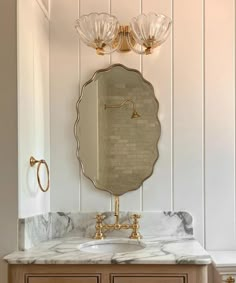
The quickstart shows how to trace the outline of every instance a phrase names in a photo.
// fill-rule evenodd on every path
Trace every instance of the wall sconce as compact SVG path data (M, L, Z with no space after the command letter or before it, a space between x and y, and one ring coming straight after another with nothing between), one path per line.
M170 18L162 14L156 14L152 12L146 15L145 14L141 14L135 18L131 19L129 26L124 26L120 25L118 20L115 16L105 13L93 13L81 16L76 22L76 26L75 26L80 38L86 45L95 49L98 55L110 54L116 51L122 52L126 52L133 50L135 53L148 55L152 53L154 49L162 44L167 38L170 32L171 22ZM136 45L143 46L141 51Z

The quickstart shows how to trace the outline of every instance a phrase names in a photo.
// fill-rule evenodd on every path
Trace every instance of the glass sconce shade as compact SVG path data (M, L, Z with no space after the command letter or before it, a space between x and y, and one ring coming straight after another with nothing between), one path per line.
M119 23L116 17L105 13L90 13L92 14L81 16L76 22L76 28L82 41L87 45L96 49L98 54L106 53L103 47L109 46L111 49L113 42L118 38L119 28ZM117 44L118 46L119 41L117 39Z
M144 53L148 54L152 53L153 49L161 45L167 38L170 32L171 23L171 19L167 16L160 14L150 13L146 15L142 14L137 17L132 19L130 23L131 32L131 36L134 38L135 42L146 48L145 52L136 52L139 53Z
M171 25L171 19L165 15L152 13L146 15L142 14L132 19L129 26L120 26L118 19L114 16L106 13L92 13L90 14L81 16L76 22L76 29L82 41L87 45L95 49L96 49L98 55L109 54L117 50L124 52L131 50L139 54L145 54L147 55L152 53L153 49L161 45L167 38L169 34ZM144 50L140 50L134 46L138 44L145 48Z

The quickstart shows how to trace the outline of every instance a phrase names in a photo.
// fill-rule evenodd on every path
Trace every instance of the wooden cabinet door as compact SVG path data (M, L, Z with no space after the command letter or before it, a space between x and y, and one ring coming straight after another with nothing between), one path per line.
M99 283L98 278L96 277L81 277L83 276L75 277L68 277L64 276L60 277L55 276L45 277L33 277L29 276L28 279L27 283Z
M126 277L114 277L112 282L110 283L187 283L187 282L183 276L178 277L164 276L151 276L151 277L147 275L148 276Z

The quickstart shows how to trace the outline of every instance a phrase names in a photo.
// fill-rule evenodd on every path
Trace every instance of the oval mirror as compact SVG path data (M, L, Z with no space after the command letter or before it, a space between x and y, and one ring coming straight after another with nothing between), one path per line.
M84 175L90 179L96 188L110 192L114 195L119 196L127 192L138 189L147 178L151 176L155 162L157 161L159 155L157 146L160 135L160 124L158 118L158 102L155 96L153 86L149 82L145 80L140 72L136 70L128 68L120 64L115 64L106 69L97 71L89 81L84 84L77 105L77 119L75 125L75 135L77 142L77 156L80 161Z

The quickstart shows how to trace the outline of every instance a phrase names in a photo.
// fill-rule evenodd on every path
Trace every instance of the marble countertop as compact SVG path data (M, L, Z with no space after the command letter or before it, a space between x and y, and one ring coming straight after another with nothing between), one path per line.
M208 251L208 252L211 256L213 261L217 268L218 267L235 267L236 265L236 251Z
M141 250L131 252L119 253L96 253L86 252L79 250L78 246L83 243L93 241L93 239L70 235L65 237L51 240L41 243L37 246L26 251L17 251L5 257L5 260L10 264L203 264L203 265L211 263L211 257L193 237L182 238L174 237L164 237L166 238L148 236L141 240L146 247ZM129 240L133 242L137 240ZM116 238L108 237L112 239Z

